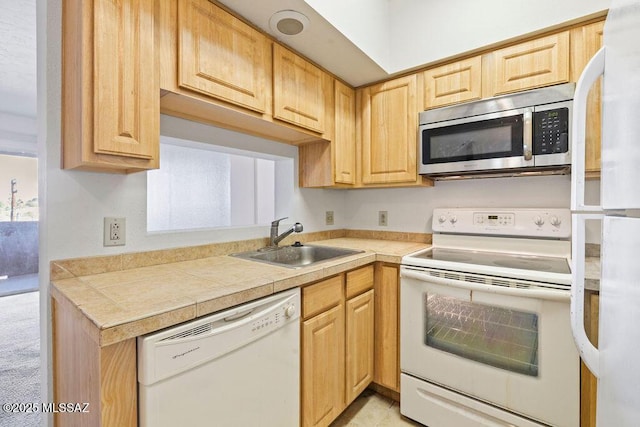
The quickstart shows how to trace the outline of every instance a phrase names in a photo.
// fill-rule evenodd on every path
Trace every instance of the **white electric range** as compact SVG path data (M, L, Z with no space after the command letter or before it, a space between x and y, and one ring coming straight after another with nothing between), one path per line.
M433 215L433 247L403 257L401 270L401 414L432 427L497 426L579 426L579 358L572 339L570 321L570 253L571 215L567 209L466 209L435 209Z

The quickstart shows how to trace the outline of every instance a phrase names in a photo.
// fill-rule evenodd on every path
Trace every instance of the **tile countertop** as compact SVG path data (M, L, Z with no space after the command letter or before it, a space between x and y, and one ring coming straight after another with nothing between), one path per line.
M403 255L428 247L428 243L344 237L308 242L314 244L363 250L362 253L323 262L299 269L291 269L223 255L108 272L57 279L51 281L51 294L58 304L69 309L77 309L81 314L80 318L95 341L102 347L171 326L236 305L288 289L300 286L377 261L399 263Z
M600 276L601 266L599 257L585 257L585 289L592 291L600 291Z
M601 269L600 256L601 248L599 244L588 243L585 248L585 289L592 291L600 291L600 276Z

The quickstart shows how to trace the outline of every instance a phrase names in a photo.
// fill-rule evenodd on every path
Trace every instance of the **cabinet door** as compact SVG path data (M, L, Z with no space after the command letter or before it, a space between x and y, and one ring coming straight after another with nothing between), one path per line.
M417 102L417 75L411 75L380 84L365 88L362 95L362 183L367 184L376 184L408 182L416 181L417 175L417 125L419 108Z
M567 82L569 81L569 30L560 33L540 38L495 51L489 55L491 66L490 77L492 90L490 96Z
M355 130L355 91L351 88L335 80L335 91L334 95L335 109L335 132L332 146L334 153L333 157L335 170L334 175L334 180L336 183L349 184L355 184L355 161L356 157Z
M581 360L581 401L580 405L581 409L580 423L581 427L596 427L597 388L597 379ZM590 291L586 291L584 299L584 309L585 317L584 321L585 329L588 337L594 346L598 346L599 305L599 293Z
M270 93L271 42L262 34L207 0L180 0L178 4L178 38L179 42L178 69L178 82L179 86L260 112L266 112L267 97Z
M373 377L374 365L373 355L374 351L374 290L370 290L365 293L346 301L346 405L350 404L372 381Z
M154 45L154 0L128 0L116 2L104 0L94 1L94 83L94 149L96 153L112 154L145 159L157 158L159 146L159 78Z
M428 70L424 72L425 90L425 100L424 104L426 109L444 106L461 102L479 99L482 97L481 56L471 58Z
M273 114L274 118L323 134L327 129L325 114L333 96L333 81L331 76L309 62L280 45L274 43L273 54L273 106Z
M592 87L588 96L586 132L586 173L588 178L596 178L600 176L601 154L601 86L601 77L596 84ZM572 46L571 63L571 67L572 81L577 81L587 63L602 45L603 35L604 21L600 21L571 30L571 42Z
M155 0L125 0L118 2L103 0L87 1L65 0L62 5L63 34L62 39L62 168L120 172L144 170L158 168L159 162L159 74L154 41L155 22L154 18Z
M345 406L344 371L344 303L303 322L302 339L302 376L301 380L302 398L302 426L327 426L341 413Z
M377 264L375 274L375 311L374 315L375 323L375 361L374 382L399 393L399 269L395 265Z

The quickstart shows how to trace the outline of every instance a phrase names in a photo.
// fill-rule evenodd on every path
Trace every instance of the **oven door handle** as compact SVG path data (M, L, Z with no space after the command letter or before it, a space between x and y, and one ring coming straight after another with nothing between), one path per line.
M423 272L418 269L413 269L404 265L401 269L401 277L409 278L424 282L446 286L451 286L464 289L517 297L542 299L555 301L570 302L570 292L560 290L546 289L527 289L494 285L488 285L432 276Z

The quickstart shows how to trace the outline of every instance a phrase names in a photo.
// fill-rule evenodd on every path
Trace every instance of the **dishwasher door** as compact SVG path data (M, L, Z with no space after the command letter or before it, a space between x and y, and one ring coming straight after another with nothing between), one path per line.
M268 297L152 334L138 338L139 425L143 427L208 426L267 426L282 427L299 425L300 326L299 322L300 290L296 289Z

